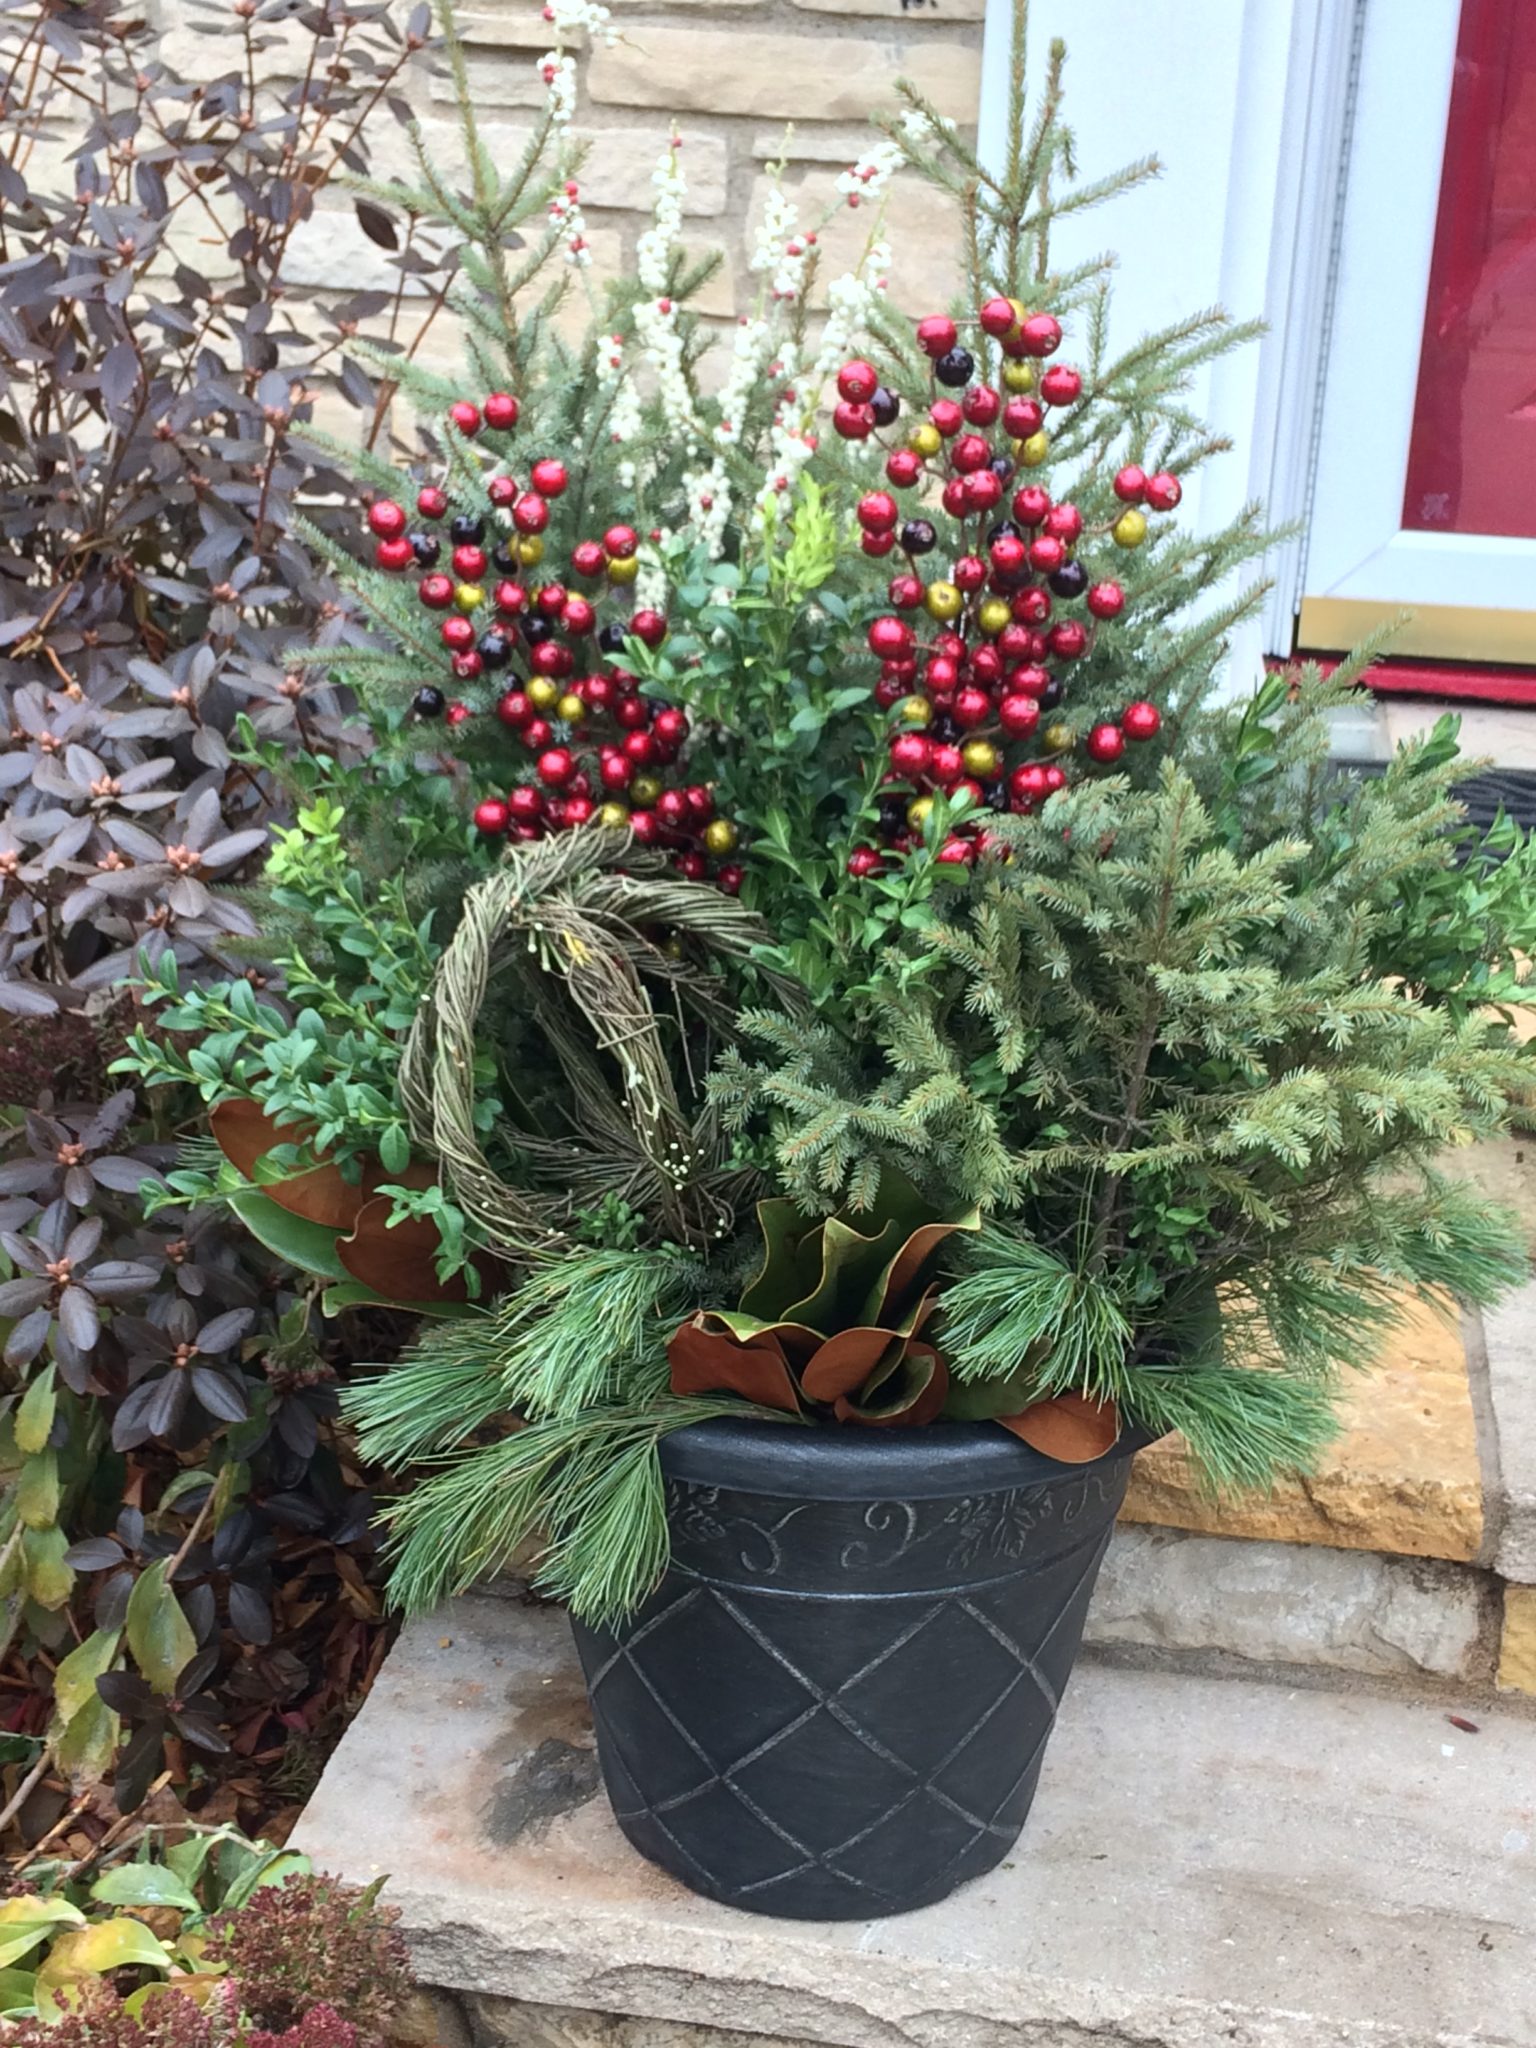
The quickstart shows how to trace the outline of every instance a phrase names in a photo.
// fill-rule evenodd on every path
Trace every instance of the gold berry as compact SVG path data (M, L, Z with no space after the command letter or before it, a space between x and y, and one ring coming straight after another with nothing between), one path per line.
M933 710L931 702L921 695L914 694L901 699L896 706L897 717L903 725L918 728L926 726L932 720Z
M1119 516L1112 529L1113 538L1118 545L1127 548L1134 548L1142 545L1148 530L1148 523L1145 514L1137 508L1129 507Z
M635 776L630 785L630 793L635 803L643 807L647 807L655 802L661 793L662 785L658 777L650 775Z
M707 824L702 835L705 847L710 853L718 856L731 852L738 843L737 827L728 819L718 818Z
M631 584L636 580L639 570L639 561L637 556L611 558L608 563L607 570L608 581L617 585Z
M558 702L561 694L557 685L547 677L534 677L525 685L525 694L532 705L541 713L551 710Z
M518 560L524 566L535 566L541 562L544 554L544 543L541 537L534 535L521 537L517 543Z
M930 616L941 622L951 621L958 617L963 607L963 597L958 588L952 583L940 580L927 585L924 596L924 605Z
M609 829L622 829L628 824L629 812L625 805L616 801L608 801L600 805L595 815L596 822Z
M1011 607L1007 600L999 597L992 597L983 601L978 610L977 621L981 632L988 637L996 637L1008 626L1012 616Z
M1049 452L1049 439L1043 429L1014 444L1015 452L1020 462L1026 467L1039 467L1046 459Z
M930 422L921 422L914 428L907 444L912 451L925 458L930 458L938 454L943 445L943 438L938 429Z
M484 603L484 592L481 586L468 583L461 583L455 588L454 603L459 610L468 613L478 608Z
M1009 359L1003 365L1003 381L1006 389L1013 394L1021 394L1031 392L1036 386L1036 374L1032 364L1026 361Z
M930 796L922 796L915 799L908 805L906 813L907 822L916 829L921 829L932 812L934 799Z
M1074 733L1072 727L1065 722L1057 721L1045 727L1040 736L1040 743L1043 750L1052 753L1068 751L1074 744Z
M586 707L581 697L572 691L560 697L556 708L558 717L568 723L578 723L585 717Z
M1000 756L998 750L990 741L974 739L965 744L962 749L962 760L967 773L978 778L990 778L996 773L1000 765Z

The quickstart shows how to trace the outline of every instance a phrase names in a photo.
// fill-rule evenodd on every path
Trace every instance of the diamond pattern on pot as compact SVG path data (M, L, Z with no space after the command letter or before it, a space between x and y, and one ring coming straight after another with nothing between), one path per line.
M767 1904L773 1888L813 1871L878 1914L895 1895L890 1879L915 1837L949 1869L988 1868L1013 1840L1030 1800L1107 1535L1031 1578L1026 1598L1015 1575L947 1592L884 1596L891 1631L880 1651L851 1670L838 1600L707 1584L675 1569L624 1639L595 1636L588 1677L616 1818L638 1840L662 1841L709 1893ZM953 1674L952 1711L935 1715L930 1679L935 1668ZM732 1672L733 1713L713 1713L711 1673ZM789 1825L778 1792L788 1780L801 1790ZM730 1869L714 1867L727 1843Z

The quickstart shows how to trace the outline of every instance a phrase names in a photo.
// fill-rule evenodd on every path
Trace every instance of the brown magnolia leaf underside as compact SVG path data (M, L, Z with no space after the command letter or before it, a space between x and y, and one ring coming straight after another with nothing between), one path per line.
M1119 1439L1121 1426L1118 1409L1112 1401L1096 1402L1076 1393L1065 1393L1035 1403L1015 1415L997 1417L999 1423L1043 1455L1065 1463L1087 1463L1107 1453Z

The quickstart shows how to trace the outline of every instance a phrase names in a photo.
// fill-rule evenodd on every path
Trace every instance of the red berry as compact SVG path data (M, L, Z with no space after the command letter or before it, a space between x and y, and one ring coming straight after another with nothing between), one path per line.
M967 479L956 477L950 479L945 485L941 494L941 503L944 511L954 518L964 517L967 508L966 489Z
M440 636L444 644L453 651L466 651L472 646L475 636L475 628L471 620L460 613L445 617L440 626Z
M1041 429L1044 416L1042 408L1034 398L1022 396L1011 397L1003 411L1003 425L1006 432L1015 438L1025 439Z
M984 645L975 650L971 658L972 679L985 687L991 687L1001 680L1003 669L1002 657L994 646Z
M921 475L923 466L921 458L911 449L898 449L892 451L887 458L885 468L886 479L895 487L905 489L915 484Z
M567 828L574 828L588 823L594 814L595 806L589 797L578 794L567 795L564 801L564 823Z
M535 609L547 618L563 620L568 600L564 587L558 583L551 583L542 587L536 594Z
M652 733L644 729L636 729L627 733L623 745L623 752L630 761L640 766L650 765L656 758L659 750L657 742Z
M1036 662L1030 661L1019 664L1010 671L1007 680L1007 688L1010 694L1023 695L1035 700L1042 698L1048 689L1052 679L1048 671Z
M1016 622L1010 622L999 636L996 644L1001 655L1008 660L1028 659L1033 636L1028 629Z
M853 359L843 365L837 376L837 388L840 398L856 405L864 405L870 403L879 387L879 377L873 366L863 359Z
M1080 621L1073 619L1060 621L1051 628L1048 638L1051 650L1059 659L1071 661L1081 657L1086 650L1088 641L1087 630Z
M430 520L440 519L447 511L449 502L446 495L440 488L433 486L425 486L419 492L416 500L418 513L424 518Z
M1042 374L1039 387L1043 399L1054 407L1074 403L1082 392L1082 377L1076 369L1063 365L1054 365Z
M962 401L962 408L967 422L974 426L983 427L991 426L997 419L1002 405L1000 394L992 387L985 385L978 385L967 391Z
M995 296L984 303L980 310L979 321L985 333L995 339L1002 339L1012 331L1018 318L1010 300L1002 296Z
M629 821L629 829L634 837L640 844L648 845L655 844L661 829L653 811L643 809L632 812Z
M714 800L711 792L705 785L689 785L685 791L690 818L699 823L708 822L714 812Z
M573 657L569 649L554 641L545 639L534 644L529 653L529 664L536 675L557 680L570 675L574 666Z
M878 532L864 531L860 537L861 550L867 555L879 560L890 554L896 546L896 534L893 528Z
M883 855L877 848L867 845L858 845L851 850L847 863L847 872L856 879L863 879L883 871L885 864Z
M989 551L989 559L994 570L1005 577L1020 574L1026 568L1028 560L1028 549L1022 539L1013 534L1002 534L992 545Z
M610 791L619 792L627 788L632 780L635 772L635 764L622 751L605 755L599 765L599 778L604 788Z
M1053 354L1060 345L1062 338L1062 329L1059 321L1047 312L1029 315L1021 325L1020 334L1026 351L1029 355L1042 358Z
M959 680L959 665L955 658L946 654L936 654L927 663L924 673L925 686L933 693L952 693Z
M681 789L670 788L661 792L654 805L658 819L670 829L676 829L688 822L688 808L685 794Z
M666 636L667 623L663 615L652 609L642 609L635 613L630 622L629 631L650 649L658 648Z
M462 435L472 437L479 432L482 422L482 418L479 408L467 400L459 400L449 407L449 419Z
M859 525L870 533L884 533L894 527L899 515L895 500L885 491L871 491L860 497L856 507L856 515Z
M639 537L633 528L624 524L616 524L608 529L603 538L603 546L606 556L613 559L628 559L635 554L639 544Z
M950 461L955 471L962 475L967 475L985 468L991 459L992 452L990 444L983 436L976 434L965 434L958 438L950 452Z
M888 586L887 593L889 602L898 609L912 609L922 604L924 593L924 586L920 578L909 574L901 574L892 578Z
M530 752L539 753L549 746L553 738L553 730L549 722L540 716L530 720L522 732L523 743Z
M1068 778L1065 771L1057 764L1051 763L1045 767L1045 780L1048 793L1053 793L1067 785Z
M1027 626L1038 626L1050 617L1052 609L1052 598L1048 591L1038 586L1033 586L1018 593L1012 604L1012 614L1015 621Z
M941 788L948 790L960 782L964 775L964 762L959 747L948 742L931 745L929 773L934 782Z
M716 885L722 893L734 897L739 894L745 879L745 869L741 866L733 863L721 867L716 876Z
M674 860L675 869L684 879L695 882L701 882L708 878L708 862L704 853L694 850L679 853Z
M992 470L984 469L966 477L964 481L966 508L969 512L978 513L992 510L1000 501L1003 491L1002 482Z
M923 734L915 732L901 732L890 740L889 753L892 769L903 777L914 777L927 773L933 753L932 743Z
M668 747L680 747L689 735L691 728L686 712L677 707L663 707L656 711L652 724L652 729L659 743Z
M975 860L975 847L968 841L959 837L952 836L943 843L936 856L938 862L948 865L970 866Z
M496 431L508 431L517 424L520 411L519 401L513 395L503 392L493 392L484 399L483 410L485 423Z
M524 493L516 502L513 508L513 523L519 533L526 535L538 535L547 528L549 521L549 511L547 502L535 493Z
M1102 722L1093 726L1086 739L1085 748L1091 759L1102 764L1108 764L1118 760L1124 752L1125 736L1118 724Z
M1138 504L1144 499L1147 480L1145 472L1137 465L1131 464L1123 467L1118 471L1113 481L1113 489L1116 497L1129 504Z
M871 652L881 659L898 659L910 655L915 644L912 629L900 619L888 616L879 618L872 622L868 630L867 639Z
M876 683L873 694L877 706L883 710L890 710L907 694L908 688L907 684L895 678L882 676Z
M855 403L844 400L837 404L833 413L834 430L843 438L851 440L861 440L867 438L873 431L875 424L874 413L868 404Z
M482 657L477 650L472 649L465 652L460 652L453 655L451 665L455 677L461 680L474 680L481 674L484 666Z
M1030 545L1030 560L1033 567L1043 574L1053 573L1060 568L1066 559L1066 549L1062 541L1048 533L1042 533Z
M1105 581L1092 584L1086 595L1087 608L1097 618L1107 620L1118 616L1124 606L1124 591L1118 583L1111 581Z
M1161 729L1162 721L1161 713L1156 705L1146 700L1137 700L1126 707L1120 718L1120 727L1129 740L1146 741L1155 737Z
M541 781L550 787L561 788L570 782L576 771L575 761L570 751L563 747L553 747L542 753L537 761L537 771Z
M414 551L408 538L402 536L378 541L375 550L375 564L381 570L391 573L400 573L413 566L415 559Z
M534 824L545 814L546 800L543 793L533 784L523 784L515 787L509 791L507 800L513 821L518 824Z
M999 722L1005 735L1013 740L1029 737L1037 729L1041 715L1038 702L1032 696L1017 694L1003 697L998 710Z
M530 482L533 490L546 498L556 498L566 490L569 480L568 472L564 464L556 459L548 458L537 461L530 472Z
M477 830L486 836L500 836L506 832L511 816L507 803L501 799L493 797L481 801L474 809L473 822Z
M456 727L468 721L473 715L470 706L460 701L449 703L445 716L445 722L450 727Z
M956 561L952 571L952 580L963 593L972 594L983 588L988 578L988 565L977 556L965 556Z
M591 603L583 597L573 596L567 599L560 616L564 630L577 637L584 636L592 631L596 621L596 613Z
M633 694L622 696L613 707L615 721L625 730L638 730L648 726L651 718L651 706L648 700Z
M607 565L607 556L601 543L589 540L578 543L573 549L571 555L572 569L583 578L594 578L603 574Z
M1051 500L1047 491L1035 484L1021 488L1015 492L1012 502L1013 517L1021 524L1032 527L1041 526L1051 508Z
M403 535L406 527L406 516L402 507L394 499L377 499L368 509L367 522L370 529L377 538L388 541Z
M1048 514L1045 523L1045 532L1070 546L1080 538L1083 530L1083 520L1079 509L1071 503L1057 503Z
M952 714L957 724L967 731L985 724L991 715L991 702L986 692L972 685L956 689Z
M512 580L501 580L494 586L493 601L498 611L511 615L523 612L528 607L528 594L524 586Z
M525 728L533 716L533 707L526 694L522 690L510 689L499 698L496 708L496 715L501 722L516 730Z
M921 349L931 358L941 357L954 348L958 337L956 323L946 315L927 316L917 323L916 338Z
M503 474L491 478L487 484L487 494L492 505L503 509L510 506L514 501L518 491L516 480L511 475Z
M961 406L955 401L941 398L934 401L929 410L929 416L932 423L944 438L950 438L957 434L964 423L964 416Z
M421 602L432 609L444 609L454 601L454 579L442 573L433 573L422 578L418 585L418 595Z
M1150 508L1159 512L1171 511L1180 503L1182 496L1182 487L1178 479L1171 473L1163 471L1146 478L1145 501Z
M462 545L454 549L451 560L454 575L462 581L478 582L489 566L488 557L484 549L475 545Z

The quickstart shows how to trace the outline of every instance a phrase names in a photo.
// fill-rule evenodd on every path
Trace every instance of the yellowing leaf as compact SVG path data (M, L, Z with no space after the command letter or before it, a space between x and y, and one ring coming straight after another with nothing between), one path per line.
M50 1447L28 1456L18 1477L15 1496L17 1512L24 1525L33 1530L49 1529L56 1522L60 1497L56 1454Z
M56 1406L54 1365L50 1362L28 1387L15 1414L14 1435L17 1448L28 1454L39 1452L46 1446L53 1422Z
M25 1528L23 1538L27 1588L32 1598L45 1608L55 1610L63 1606L69 1598L75 1582L75 1572L63 1560L69 1545L65 1531L55 1526L41 1529Z
M119 1716L96 1694L77 1711L57 1740L55 1753L58 1763L77 1787L97 1782L111 1767L119 1742L121 1730Z
M128 1917L117 1917L61 1935L38 1974L38 1983L52 1986L81 1975L102 1974L130 1965L145 1966L169 1970L174 1962L170 1953L142 1922Z
M125 1619L128 1646L142 1675L156 1693L168 1697L173 1693L176 1677L196 1653L196 1639L166 1578L169 1560L160 1559L139 1576L129 1597Z
M5 1902L0 1908L0 1970L5 1968L58 1930L84 1926L84 1916L64 1899L23 1896Z
M96 1680L113 1667L120 1641L120 1631L98 1629L60 1662L54 1674L54 1704L59 1721L66 1726L87 1703L98 1698Z

